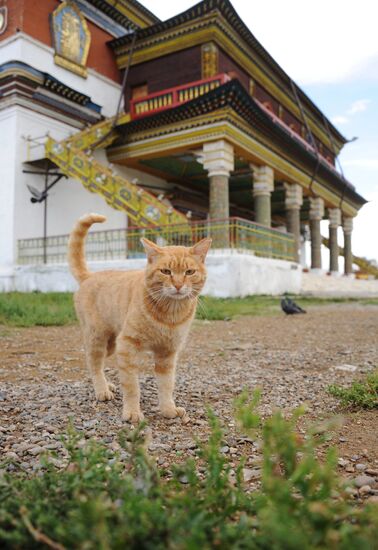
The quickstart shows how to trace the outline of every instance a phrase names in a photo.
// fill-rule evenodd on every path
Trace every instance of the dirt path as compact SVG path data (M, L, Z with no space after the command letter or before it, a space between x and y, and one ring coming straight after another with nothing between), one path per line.
M264 391L260 411L267 416L276 406L288 410L304 402L308 404L307 419L324 419L339 411L336 401L324 391L330 383L348 383L356 377L378 365L378 306L364 306L336 305L311 308L307 315L286 318L282 315L263 317L245 317L227 322L196 322L186 348L181 357L177 377L177 403L187 409L192 422L184 426L179 420L167 421L158 415L156 390L152 374L142 375L142 406L152 431L151 449L159 463L169 469L170 463L195 454L195 438L207 438L206 405L210 405L222 419L227 429L224 451L236 457L248 449L250 467L258 477L258 442L244 442L235 431L232 410L233 399L245 387L252 389L258 386ZM101 439L114 449L118 449L117 434L122 425L120 392L114 402L96 403L84 362L79 326L21 329L0 328L0 454L14 460L10 468L39 469L39 454L46 450L57 451L57 463L65 465L59 437L71 416L75 426L84 436ZM345 463L341 468L347 476L355 476L365 470L378 470L377 412L361 412L344 415L344 424L334 434L332 443L337 445ZM114 359L110 359L107 367L108 377L118 384ZM355 372L337 369L346 365L357 367Z

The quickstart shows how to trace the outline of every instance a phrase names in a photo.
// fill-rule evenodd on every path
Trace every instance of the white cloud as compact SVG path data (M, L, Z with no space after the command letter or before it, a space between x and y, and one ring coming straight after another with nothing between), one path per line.
M351 106L348 110L347 113L351 115L362 112L366 111L367 108L371 101L370 99L361 99L354 102L353 102Z
M370 99L360 99L355 101L354 101L346 112L346 115L352 116L359 113L366 111L371 101ZM331 120L334 124L338 125L342 125L346 124L350 121L348 117L344 115L335 115Z
M361 168L366 169L378 169L378 158L359 158L361 159L356 158L354 159L344 160L342 164L345 166L352 166Z
M341 125L349 123L349 119L346 117L342 115L338 115L331 118L332 123L337 125Z

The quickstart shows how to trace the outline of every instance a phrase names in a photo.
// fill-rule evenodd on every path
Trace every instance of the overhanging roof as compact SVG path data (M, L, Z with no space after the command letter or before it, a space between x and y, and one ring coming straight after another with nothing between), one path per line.
M230 107L249 125L268 138L271 142L276 144L290 153L292 157L301 161L307 168L312 173L325 180L337 191L339 195L349 199L361 206L366 203L365 199L355 191L354 186L343 177L299 138L295 138L290 130L274 121L264 109L251 97L238 80L233 80L197 98L172 109L167 110L129 122L117 127L123 137L113 145L117 146L125 142L130 134L173 124L181 120L192 118L220 109Z
M116 1L102 0L87 0L93 5L115 21L126 27L139 28L155 24L161 20L137 0L120 0Z
M229 0L203 0L194 6L183 12L165 21L157 23L151 26L138 30L137 42L154 36L160 33L166 33L170 30L179 26L203 17L211 12L218 11L244 41L266 64L278 77L287 94L296 102L296 98L292 88L293 84L296 89L300 100L307 109L311 111L322 121L325 119L329 129L340 144L345 144L347 140L315 104L292 80L254 36L239 16L232 5ZM129 45L131 42L131 35L126 35L108 42L115 51L120 47Z

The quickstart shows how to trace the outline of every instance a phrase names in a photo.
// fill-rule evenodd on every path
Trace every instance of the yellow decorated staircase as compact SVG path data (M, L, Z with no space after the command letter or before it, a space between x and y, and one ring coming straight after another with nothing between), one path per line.
M368 260L364 258L353 255L353 263L357 265L360 268L361 272L367 275L371 275L378 279L378 268L374 265ZM329 239L325 237L322 237L322 242L325 246L329 248ZM344 248L338 247L339 256L344 256Z
M115 174L112 169L93 158L92 151L98 147L104 148L112 143L118 135L113 127L114 118L109 118L78 133L65 140L58 142L49 137L45 145L45 151L46 157L59 167L64 174L80 181L86 189L102 196L109 205L115 209L125 211L132 221L139 226L158 226L170 224L187 224L188 220L185 215L161 201L151 193ZM128 114L123 114L118 119L117 123L126 123L130 118Z

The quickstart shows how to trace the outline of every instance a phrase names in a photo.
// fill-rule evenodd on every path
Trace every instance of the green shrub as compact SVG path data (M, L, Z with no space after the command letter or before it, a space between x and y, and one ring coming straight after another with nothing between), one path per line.
M233 473L229 458L219 450L223 443L223 430L218 419L209 412L211 434L206 444L200 445L197 460L189 460L182 466L173 466L173 479L167 480L143 450L142 427L120 435L120 442L129 457L123 459L93 440L83 445L79 434L70 429L65 437L69 460L68 466L60 471L46 460L43 470L28 476L23 473L12 474L6 473L0 478L0 546L5 549L21 548L34 549L48 546L58 549L181 549L190 550L200 548L284 550L323 549L372 549L378 537L378 508L373 506L357 509L345 498L342 485L335 472L335 451L329 451L324 463L317 461L315 449L320 440L310 433L304 438L298 436L295 425L300 412L296 412L291 420L286 420L279 411L266 421L260 419L255 408L257 396L249 403L245 394L238 401L236 414L244 434L261 439L263 443L262 488L254 492L247 491L242 480L243 459Z
M327 388L329 393L340 400L343 406L355 408L373 409L378 407L378 369L366 376L366 379L360 382L353 382L350 388L345 388L335 385L331 385Z

